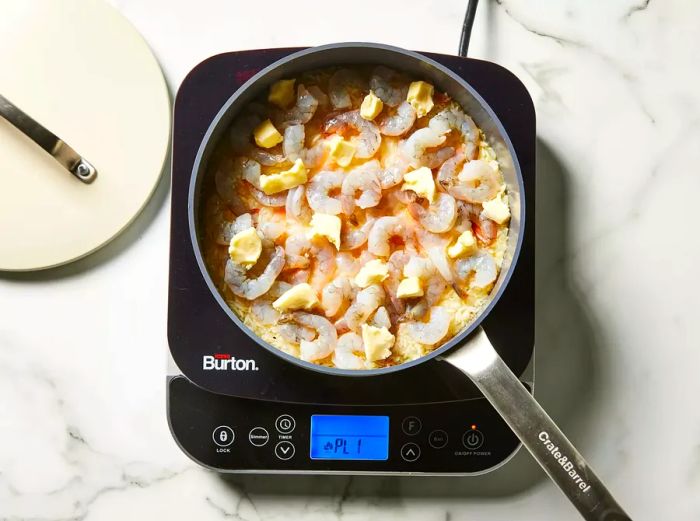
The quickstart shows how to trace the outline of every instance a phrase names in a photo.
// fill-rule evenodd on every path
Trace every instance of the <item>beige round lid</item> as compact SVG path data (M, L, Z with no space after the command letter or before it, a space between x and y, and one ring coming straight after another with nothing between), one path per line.
M98 177L90 184L84 184L66 170L54 159L0 116L0 270L37 270L63 264L84 256L110 241L136 217L153 192L160 178L168 149L170 126L170 98L160 67L144 40L129 22L103 0L0 0L0 94L67 143L95 167Z

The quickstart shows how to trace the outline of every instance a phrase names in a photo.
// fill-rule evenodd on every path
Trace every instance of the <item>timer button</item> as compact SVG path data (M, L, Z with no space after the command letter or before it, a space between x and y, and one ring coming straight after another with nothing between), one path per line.
M275 447L275 455L281 460L288 460L292 458L295 453L295 449L294 445L290 442L285 440L286 441L280 441Z
M235 434L232 428L225 426L219 426L214 429L212 436L213 440L215 444L221 447L226 447L232 444L235 438Z
M421 453L420 448L417 444L413 443L407 443L402 446L401 451L401 456L405 461L410 462L414 462L419 458Z
M462 440L463 444L467 449L474 450L480 448L484 441L484 436L482 432L478 430L474 429L470 429L463 434Z
M448 435L446 431L437 429L433 431L429 434L428 441L431 447L438 449L444 448L448 442Z
M285 414L280 416L276 419L275 426L278 432L282 434L288 434L292 432L295 428L295 421L293 417L287 414Z
M419 433L422 427L421 421L415 416L411 416L405 418L402 423L402 429L404 433L411 436L416 435Z
M252 445L257 447L261 447L267 444L269 440L269 434L267 430L261 427L254 427L249 433L249 440Z

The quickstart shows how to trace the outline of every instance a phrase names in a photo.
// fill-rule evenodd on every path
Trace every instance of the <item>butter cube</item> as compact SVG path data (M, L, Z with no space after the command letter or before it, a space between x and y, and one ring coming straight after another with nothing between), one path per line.
M295 100L295 90L294 92L295 79L283 79L285 80L280 80L271 85L268 95L267 101L283 109L288 107Z
M275 128L270 119L267 119L256 127L254 131L254 138L257 145L263 148L270 148L282 142L283 138L279 131Z
M335 136L327 142L328 144L330 155L340 167L347 167L352 160L355 153L356 148L354 144L345 140L340 136Z
M261 255L262 247L261 240L254 227L251 227L234 235L231 239L228 251L232 261L248 269L255 264Z
M361 104L360 111L361 117L367 120L372 120L382 111L383 107L383 103L381 99L375 95L373 91L370 92L363 100Z
M338 216L318 213L314 213L310 223L309 238L312 239L315 237L319 236L326 237L339 251L340 245L341 220Z
M302 309L306 310L310 310L319 303L316 292L308 283L300 283L289 289L273 302L272 307L281 312L285 312Z
M399 284L397 290L396 296L399 298L409 298L423 296L424 292L421 283L420 278L416 276L403 279Z
M373 284L380 283L388 277L388 267L386 263L380 259L376 259L368 262L362 267L355 277L354 281L357 286L361 288L365 288Z
M434 202L435 194L435 184L431 170L427 167L421 167L405 174L404 175L404 182L400 190L413 190L418 196L426 198L429 202Z
M370 326L366 324L361 325L362 335L365 351L365 356L367 361L371 362L384 359L391 355L391 348L395 342L395 338L386 327L378 327Z
M299 157L290 169L275 174L263 175L260 176L260 188L265 194L270 195L301 185L307 181L307 171L302 161Z
M407 101L412 105L416 112L418 117L423 117L434 107L433 98L434 89L433 85L423 81L417 81L410 84L407 96Z
M471 230L466 230L458 237L455 243L447 248L447 253L450 258L455 258L469 255L475 252L477 245L476 240Z
M508 205L503 200L500 195L492 199L483 203L483 215L499 224L504 224L510 217L510 213Z

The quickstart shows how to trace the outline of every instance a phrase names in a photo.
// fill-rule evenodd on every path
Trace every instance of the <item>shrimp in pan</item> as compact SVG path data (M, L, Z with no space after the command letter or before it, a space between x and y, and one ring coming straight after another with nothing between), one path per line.
M251 102L233 123L213 156L210 187L203 212L206 222L203 252L210 273L231 308L261 340L311 363L351 370L372 369L400 364L437 348L470 324L498 279L508 234L509 200L497 158L477 124L458 104L436 88L418 90L413 83L421 80L384 66L356 66L312 71L274 85L266 95Z

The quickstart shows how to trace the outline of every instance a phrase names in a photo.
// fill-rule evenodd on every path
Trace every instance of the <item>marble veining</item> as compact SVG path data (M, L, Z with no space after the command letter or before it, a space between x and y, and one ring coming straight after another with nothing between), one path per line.
M693 228L700 189L700 71L698 67L700 3L683 0L613 0L605 3L580 0L481 0L470 51L473 57L494 61L510 69L524 82L535 102L538 117L537 262L537 395L635 519L700 520L700 394L697 305L699 247ZM468 478L221 476L196 466L175 447L165 422L164 381L169 209L168 182L164 180L144 213L128 231L107 248L75 264L41 274L0 274L0 520L69 520L175 519L264 521L287 520L512 520L577 519L576 514L524 451L494 473ZM379 41L417 50L453 53L457 47L465 0L435 2L355 0L351 3L206 0L110 0L141 31L159 59L173 93L192 66L210 55L230 50L318 44L336 41Z

